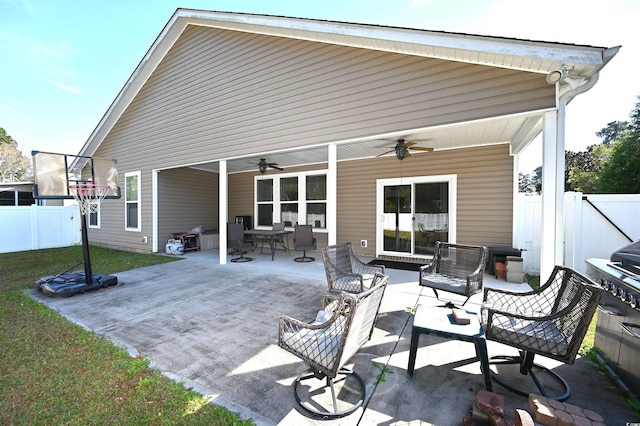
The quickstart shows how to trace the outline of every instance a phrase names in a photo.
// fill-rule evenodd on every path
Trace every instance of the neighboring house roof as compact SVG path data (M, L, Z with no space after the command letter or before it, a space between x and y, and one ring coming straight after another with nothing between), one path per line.
M0 182L0 191L13 191L32 192L33 188L34 182Z
M619 47L609 48L516 39L353 23L239 13L178 9L171 18L118 95L81 150L80 155L92 155L188 25L192 25L289 38L411 55L547 74L564 66L570 68L571 84L582 85L588 90L597 79L598 73L617 52ZM422 130L422 138L461 141L462 147L500 142L509 142L513 153L521 152L541 130L541 112L530 113ZM342 141L338 159L360 158L367 148L366 141L358 141L357 147ZM581 91L569 91L566 102ZM287 158L278 158L282 165ZM229 171L238 171L230 164ZM565 85L567 90L575 88Z

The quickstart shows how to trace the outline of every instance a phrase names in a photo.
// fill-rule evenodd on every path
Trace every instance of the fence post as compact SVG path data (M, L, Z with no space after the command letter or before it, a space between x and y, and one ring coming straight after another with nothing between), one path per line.
M564 264L583 273L584 267L582 257L583 234L582 229L582 193L576 192L566 192L564 196L565 212L564 223L565 223L564 246Z

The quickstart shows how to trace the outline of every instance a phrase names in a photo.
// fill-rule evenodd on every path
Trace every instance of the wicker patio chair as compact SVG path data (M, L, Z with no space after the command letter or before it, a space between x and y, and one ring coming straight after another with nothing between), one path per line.
M254 249L253 245L245 240L244 229L244 225L241 223L227 223L227 235L228 247L232 249L231 255L239 254L241 256L230 259L231 262L247 262L253 260L252 258L243 256L247 249Z
M371 338L376 318L388 280L386 275L376 274L372 287L364 293L356 294L343 292L339 294L331 293L324 296L322 309L310 324L285 315L280 316L278 346L300 358L310 368L297 377L293 385L294 395L297 402L306 412L325 418L341 417L350 414L363 404L366 396L366 386L361 376L344 366L363 344Z
M348 242L340 244L328 246L322 249L322 253L329 291L334 292L344 291L352 293L360 293L369 288L376 273L385 274L385 267L382 265L370 265L365 263L358 259L353 251L352 244Z
M568 267L556 266L547 282L537 290L521 293L485 288L483 304L481 308L481 318L485 332L486 339L495 341L520 349L520 356L495 356L490 359L490 364L501 366L514 364L519 366L519 372L532 378L539 392L548 398L562 401L570 396L571 390L568 383L556 372L534 363L534 356L537 354L572 365L604 291L589 279ZM558 384L560 390L557 395L550 395L534 371L534 367L536 371L550 374L551 384ZM495 381L511 391L527 396L531 391L515 388L500 378L499 372L493 375Z
M294 232L294 237L293 241L294 245L294 250L299 251L303 251L303 256L295 258L293 259L297 262L310 262L315 260L315 258L306 255L306 250L314 250L316 247L316 240L313 236L312 225L295 225Z
M419 270L419 285L432 288L437 298L439 299L438 289L445 291L466 296L463 306L475 294L481 292L483 285L483 274L485 266L487 253L487 247L446 243L436 241L435 252L430 264L421 266Z

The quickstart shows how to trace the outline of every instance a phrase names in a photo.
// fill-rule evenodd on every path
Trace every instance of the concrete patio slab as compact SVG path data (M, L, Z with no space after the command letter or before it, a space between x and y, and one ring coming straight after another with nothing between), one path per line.
M419 304L439 305L430 289L418 287L416 272L387 269L390 279L372 338L352 359L349 365L365 379L368 397L363 407L347 417L331 421L317 420L299 411L293 395L292 382L306 367L298 358L277 347L278 317L283 313L308 322L314 318L327 287L322 261L318 252L315 262L301 264L293 261L293 257L278 252L274 262L269 255L253 255L254 261L242 264L217 265L217 251L189 252L182 261L117 273L119 286L64 299L51 298L34 290L32 296L84 328L94 331L136 355L148 358L153 366L168 376L205 395L211 395L214 401L262 425L338 424L343 425L398 424L455 425L470 412L474 396L484 387L473 344L428 336L421 336L413 379L406 375L412 324L411 310ZM573 366L553 365L572 384L573 394L567 402L597 411L612 425L633 421L632 412L623 399L607 388L609 383L586 359L579 359ZM504 395L507 409L528 408L528 400L494 384L494 391ZM512 353L510 348L488 341L489 355ZM482 295L476 295L464 307L478 311ZM486 277L485 286L515 286ZM380 370L374 363L388 366L382 382L376 383Z

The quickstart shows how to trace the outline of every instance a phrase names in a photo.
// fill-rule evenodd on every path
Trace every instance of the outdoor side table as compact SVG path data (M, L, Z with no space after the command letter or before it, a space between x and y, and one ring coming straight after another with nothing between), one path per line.
M470 324L465 325L457 324L454 319L451 308L435 307L423 305L418 305L413 322L409 361L408 364L407 373L410 378L413 376L420 334L428 334L468 342L474 343L476 352L476 356L480 361L485 390L489 391L493 390L490 373L486 343L483 329L476 314L468 312L470 320Z

